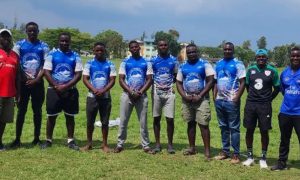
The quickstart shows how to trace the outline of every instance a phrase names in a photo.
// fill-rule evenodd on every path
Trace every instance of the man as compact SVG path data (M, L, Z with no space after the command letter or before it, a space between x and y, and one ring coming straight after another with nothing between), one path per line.
M280 110L280 114L278 115L280 131L281 133L281 138L279 150L279 158L277 164L270 169L275 171L287 169L287 165L286 163L288 159L290 140L292 133L294 127L298 138L299 145L300 143L300 95L299 97L300 91L300 84L299 86L300 78L300 47L295 47L291 49L290 58L290 65L282 73L280 77L281 91L283 95L283 99L282 104Z
M162 111L163 108L167 123L167 128L168 144L167 151L170 155L175 153L173 146L174 120L175 106L175 95L173 87L173 84L176 76L178 65L177 59L169 54L169 50L167 41L163 40L159 40L157 46L158 52L158 56L151 60L153 69L153 80L154 78L152 89L152 107L154 120L153 122L153 126L156 143L156 147L153 149L155 153L161 152L160 133L160 123Z
M189 143L189 149L184 151L184 155L192 155L196 154L195 140L196 136L196 125L197 123L201 131L202 138L204 145L205 156L208 161L210 158L210 137L209 122L211 118L211 113L210 109L209 96L208 92L212 88L214 80L214 75L215 73L211 65L205 60L199 58L198 47L194 44L189 44L186 48L186 52L188 60L183 64L179 68L177 76L177 81L176 83L178 91L182 98L182 116L184 120L188 123L187 132Z
M234 57L234 45L230 42L228 42L223 45L224 58L217 62L216 67L216 74L215 78L217 82L216 83L214 88L214 92L215 106L220 129L221 129L222 145L222 150L219 155L214 158L220 160L226 159L230 157L230 143L234 151L231 160L231 164L236 164L240 162L239 156L240 152L240 99L243 93L245 86L245 75L246 77L245 68L243 63Z
M34 138L32 142L33 145L40 143L40 133L42 117L42 106L44 101L45 91L44 93L43 71L44 59L49 50L48 45L42 41L39 40L38 37L39 30L38 25L34 22L30 22L25 25L26 28L27 38L17 42L13 49L20 57L21 73L21 87L20 102L18 107L18 111L16 123L16 137L14 141L10 146L12 148L16 148L20 147L21 143L21 136L26 113L28 104L31 96L31 101L33 113L34 131Z
M12 123L14 116L14 97L16 97L16 101L18 104L19 96L19 80L18 76L19 72L18 68L19 68L18 56L15 52L11 50L12 44L12 36L11 32L7 29L1 29L0 32L0 151L4 151L5 148L2 142L2 137L7 123Z
M266 160L267 151L269 142L269 136L268 131L272 128L271 124L272 116L272 100L278 95L279 91L280 82L279 81L278 71L271 65L267 64L268 56L268 52L264 49L258 49L256 52L256 64L249 67L247 71L246 78L246 87L248 94L244 111L244 126L247 130L245 140L246 138L247 153L248 159L242 163L246 166L250 166L254 164L253 151L253 137L257 122L260 129L262 151L261 158L259 162L261 168L268 168Z
M75 150L79 150L78 146L75 144L74 137L74 132L75 124L74 117L78 112L79 108L78 95L79 97L78 91L75 86L78 81L80 80L82 71L82 63L80 58L78 54L70 49L71 38L70 34L66 32L62 32L59 36L59 49L55 49L50 52L46 58L44 66L45 76L49 84L47 92L46 107L48 117L46 131L46 142L40 148L44 149L52 146L52 140L53 132L58 114L62 111L64 111L66 120L66 124L68 133L68 147Z
M146 92L149 88L151 86L153 70L150 62L147 62L144 58L140 56L140 47L137 41L129 41L129 50L132 55L127 59L123 60L120 66L119 73L119 81L120 85L124 90L121 97L120 112L120 123L118 135L118 142L114 152L119 154L124 148L123 146L127 137L127 127L130 116L134 107L135 107L138 117L140 124L140 130L141 144L144 152L148 153L153 154L152 150L149 146L150 142L148 133L147 120L148 100Z
M109 148L107 142L108 135L109 129L109 118L111 110L111 101L110 90L113 86L115 82L116 75L116 71L115 66L112 62L106 59L106 49L104 43L96 42L94 46L93 50L95 57L87 62L84 68L83 73L83 81L85 85L89 90L87 99L86 104L87 126L87 145L81 148L82 151L92 150L92 138L94 129L94 125L97 114L97 111L99 111L100 115L103 142L101 147L104 152L109 152Z

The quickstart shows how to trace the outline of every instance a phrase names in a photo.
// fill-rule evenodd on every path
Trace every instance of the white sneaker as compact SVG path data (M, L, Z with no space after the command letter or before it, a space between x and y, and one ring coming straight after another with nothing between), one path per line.
M259 162L261 170L262 169L267 169L268 167L266 160L260 160Z
M246 166L250 166L254 164L254 159L252 158L248 158L247 160L243 162L243 165Z

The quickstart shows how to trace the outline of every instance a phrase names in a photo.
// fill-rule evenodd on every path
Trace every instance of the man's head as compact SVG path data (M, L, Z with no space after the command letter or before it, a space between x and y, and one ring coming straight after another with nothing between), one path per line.
M158 53L161 57L162 56L168 55L169 51L169 49L168 42L165 40L160 40L161 41L158 41L157 45Z
M33 22L28 22L30 23L27 23L25 27L26 29L26 33L29 41L33 42L37 40L39 32L39 28L37 23Z
M59 34L59 49L64 52L66 52L70 50L71 38L71 37L70 33L66 32L63 32Z
M134 40L132 41L130 41L129 44L129 50L131 53L133 57L139 57L140 55L140 47L138 42Z
M1 29L0 32L0 48L1 48L7 51L11 49L12 45L12 32L11 34L10 30L6 29Z
M292 48L291 51L290 58L291 68L294 69L299 69L300 67L300 48L297 46L296 46Z
M192 43L192 44L187 45L186 48L186 52L188 60L188 61L192 61L193 62L198 60L199 58L199 54L198 49L196 45Z
M268 53L266 49L258 49L256 52L255 56L256 60L258 66L264 67L266 65L268 58Z
M234 47L233 43L229 42L226 42L223 47L224 59L232 59L234 54Z
M100 60L105 59L106 53L106 48L105 44L104 44L100 42L97 42L94 44L93 51L96 59Z

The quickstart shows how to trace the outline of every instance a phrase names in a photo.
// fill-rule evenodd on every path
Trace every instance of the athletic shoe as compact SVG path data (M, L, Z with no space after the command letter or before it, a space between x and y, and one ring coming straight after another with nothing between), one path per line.
M3 151L7 150L6 149L5 147L1 142L0 147L0 152Z
M9 146L9 148L13 149L20 148L21 144L20 140L17 140L17 139L13 141Z
M70 142L69 141L68 146L69 148L77 151L79 150L79 146L77 146L74 140Z
M219 155L214 157L215 160L223 160L229 158L229 155L223 151L219 153Z
M278 161L276 165L272 166L271 169L273 171L277 171L286 170L287 168L286 162L282 161Z
M52 146L52 142L46 140L45 143L40 146L42 150L43 149L46 149Z
M253 158L249 158L241 164L245 165L243 166L252 166L254 163L254 159Z
M268 167L266 160L261 159L259 162L260 166L260 169L267 169Z
M33 142L32 140L32 145L36 146L34 145L40 145L41 143L40 139L38 138L34 138Z
M234 154L231 159L230 162L232 164L236 164L240 163L239 155L235 154Z

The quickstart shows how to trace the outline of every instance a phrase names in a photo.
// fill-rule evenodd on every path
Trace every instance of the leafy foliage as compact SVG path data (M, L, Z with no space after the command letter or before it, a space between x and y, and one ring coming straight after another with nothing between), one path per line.
M171 30L167 33L163 31L159 31L155 33L154 38L154 44L156 44L161 40L166 40L168 42L169 46L170 54L174 56L177 56L180 51L180 44L178 43L176 38L180 37L179 36L179 34L176 30L176 32L173 30Z

